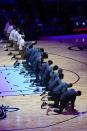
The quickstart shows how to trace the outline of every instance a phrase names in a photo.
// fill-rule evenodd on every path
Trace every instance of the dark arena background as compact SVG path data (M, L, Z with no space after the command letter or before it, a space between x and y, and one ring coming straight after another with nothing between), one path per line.
M58 131L87 131L87 0L0 0L0 131L49 131L53 130ZM62 96L70 90L74 90L74 94L68 94L67 99L60 100L64 98ZM11 40L10 35L13 29L19 34L13 34ZM61 108L65 103L64 110L60 113ZM12 25L13 27L10 33L8 28ZM6 23L10 23L10 24L5 31ZM80 90L81 96L77 96L78 91ZM42 72L42 69L45 62L46 66ZM53 63L50 67L49 60ZM55 104L59 98L59 104ZM73 85L68 88L70 83ZM54 90L58 88L60 90ZM63 100L63 105L61 103ZM72 108L74 104L74 109ZM56 80L56 84L54 84Z

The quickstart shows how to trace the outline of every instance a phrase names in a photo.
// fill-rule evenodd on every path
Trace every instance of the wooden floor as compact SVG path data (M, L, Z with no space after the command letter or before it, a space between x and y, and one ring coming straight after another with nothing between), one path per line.
M12 96L0 97L0 105L5 104L3 105L8 105L11 107L18 108L19 110L12 112L7 112L7 118L0 120L0 131L22 131L20 130L29 131L74 131L87 131L87 49L80 50L76 45L80 45L81 46L85 44L86 45L87 44L87 40L86 35L83 36L79 36L72 37L74 36L60 37L47 37L38 41L36 47L42 47L47 51L49 55L48 59L52 59L54 63L55 64L64 69L64 81L74 83L73 88L78 89L82 91L82 96L78 97L76 100L76 107L74 107L78 110L79 114L80 115L74 114L63 114L59 115L53 112L49 112L49 114L47 117L46 113L46 109L41 109L41 105L42 101L41 100L41 96L37 95L16 96ZM13 65L13 64L15 60L11 60L11 56L7 56L8 52L5 52L0 43L0 66L7 65ZM70 47L69 49L67 48Z

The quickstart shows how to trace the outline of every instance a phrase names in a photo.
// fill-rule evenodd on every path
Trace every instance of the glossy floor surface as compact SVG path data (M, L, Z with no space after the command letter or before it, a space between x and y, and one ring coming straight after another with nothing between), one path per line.
M77 105L75 107L77 111L77 113L73 114L64 113L60 115L53 112L49 112L49 115L46 115L46 111L48 107L46 105L46 109L41 109L41 103L42 105L41 96L38 94L28 95L10 96L0 97L0 105L4 105L10 107L7 112L7 116L4 120L0 120L0 131L22 131L20 130L29 131L49 131L53 130L58 131L74 131L72 130L79 131L87 131L87 39L86 34L82 35L64 36L48 37L44 37L37 41L37 43L36 47L42 47L48 52L49 58L47 59L52 59L54 63L58 65L59 67L64 69L64 81L73 83L73 87L72 88L78 89L82 91L82 96L78 97L77 97L75 105ZM0 66L4 66L4 65L8 66L12 66L15 61L16 60L11 60L11 56L7 56L8 52L4 51L2 44L0 44Z

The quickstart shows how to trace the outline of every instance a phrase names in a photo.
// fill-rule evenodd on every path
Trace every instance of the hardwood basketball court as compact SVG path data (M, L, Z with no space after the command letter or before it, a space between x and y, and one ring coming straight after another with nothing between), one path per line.
M58 131L74 131L72 130L79 131L86 131L87 129L87 37L84 33L84 35L63 36L49 37L45 37L37 41L37 43L36 47L42 47L47 51L49 55L48 59L52 59L54 63L55 64L64 69L64 81L74 83L73 88L78 89L82 91L82 96L78 97L77 96L76 103L76 107L75 107L78 112L78 114L62 114L60 115L53 112L49 112L49 115L46 115L46 109L41 109L41 103L42 105L41 97L39 94L27 95L10 96L0 97L0 105L5 105L14 108L13 112L12 110L7 112L7 116L4 120L0 120L0 131L18 131L16 130L22 131L20 130L29 131L49 131L53 130ZM11 56L7 56L8 52L4 51L4 50L1 43L0 46L0 66L12 66L15 61L16 60L11 60Z

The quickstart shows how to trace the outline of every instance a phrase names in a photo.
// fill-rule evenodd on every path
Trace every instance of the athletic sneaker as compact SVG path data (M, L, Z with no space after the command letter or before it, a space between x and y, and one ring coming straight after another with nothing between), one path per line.
M49 115L47 114L53 110L49 107L46 112L46 115Z
M8 48L7 48L3 51L8 51Z
M9 52L8 55L12 55L12 52Z
M44 106L49 105L45 102L43 102L41 106L41 108L42 110Z

